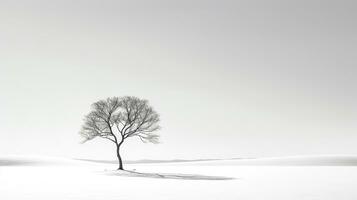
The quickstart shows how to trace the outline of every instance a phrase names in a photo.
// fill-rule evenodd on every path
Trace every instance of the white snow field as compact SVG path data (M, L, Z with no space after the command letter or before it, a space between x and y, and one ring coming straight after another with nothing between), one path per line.
M251 159L238 159L222 160L156 163L144 163L128 164L123 167L131 171L121 172L114 170L117 165L103 162L94 162L60 158L44 157L29 157L9 156L0 158L0 200L9 200L109 200L143 199L168 200L200 199L209 200L264 200L302 200L306 199L313 200L357 200L357 157L349 156L321 156Z

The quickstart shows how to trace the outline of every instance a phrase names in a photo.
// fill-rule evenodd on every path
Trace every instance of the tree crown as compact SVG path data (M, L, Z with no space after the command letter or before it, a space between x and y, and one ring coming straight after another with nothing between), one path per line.
M122 97L112 97L93 103L91 110L84 118L84 123L79 134L84 137L84 142L99 137L109 140L117 144L121 144L126 139L134 136L138 137L144 142L158 143L159 135L155 134L156 131L160 129L159 123L160 119L159 114L149 105L148 101L132 96L126 96Z

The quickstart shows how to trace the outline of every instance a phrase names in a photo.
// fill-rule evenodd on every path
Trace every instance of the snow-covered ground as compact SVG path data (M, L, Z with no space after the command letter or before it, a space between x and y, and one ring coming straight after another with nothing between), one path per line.
M174 199L192 199L219 200L240 199L249 200L253 199L290 200L302 200L306 199L317 200L357 200L357 157L349 156L321 156L299 157L252 159L240 159L159 163L144 163L128 164L124 166L131 172L120 172L113 170L117 166L109 163L93 162L59 158L45 157L23 157L9 156L0 158L0 200L7 200L70 200L75 199L82 200L92 200L158 199L167 200Z

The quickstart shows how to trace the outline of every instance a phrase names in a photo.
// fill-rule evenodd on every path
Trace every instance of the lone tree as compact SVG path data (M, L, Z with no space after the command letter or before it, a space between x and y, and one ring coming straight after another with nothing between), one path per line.
M136 137L140 138L142 142L158 143L159 135L155 134L156 131L160 129L159 123L159 114L149 105L147 100L140 99L136 97L128 96L123 97L113 97L98 101L92 104L91 112L86 115L84 119L84 123L81 129L80 134L84 139L83 143L97 137L102 138L114 143L116 146L116 153L119 164L118 170L123 170L123 164L120 153L120 147L128 137Z

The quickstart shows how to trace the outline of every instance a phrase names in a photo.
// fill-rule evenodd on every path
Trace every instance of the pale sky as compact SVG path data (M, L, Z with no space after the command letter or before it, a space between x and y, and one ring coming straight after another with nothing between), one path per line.
M16 154L62 156L80 158L115 159L114 145L99 138L85 144L78 144L81 139L78 133L84 115L89 111L91 102L113 96L132 95L147 99L161 116L161 145L143 144L139 139L130 138L123 148L123 159L175 159L279 156L317 154L357 154L357 3L353 1L266 1L190 1L138 0L134 1L98 0L75 1L71 0L18 0L0 0L0 155Z

